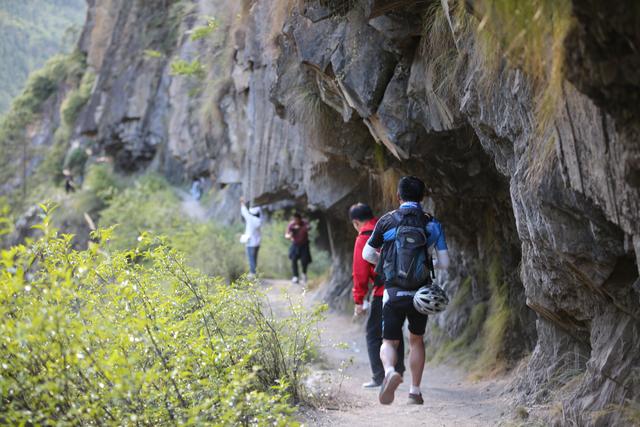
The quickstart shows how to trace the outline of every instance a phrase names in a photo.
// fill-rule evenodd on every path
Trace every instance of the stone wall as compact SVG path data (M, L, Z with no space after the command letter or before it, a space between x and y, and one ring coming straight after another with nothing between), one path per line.
M350 204L365 200L379 212L393 207L395 180L404 173L422 176L431 190L428 205L445 224L454 265L440 278L457 304L434 321L429 343L436 347L469 333L472 315L480 305L486 308L474 336L483 336L498 328L498 346L481 352L510 366L528 352L532 353L515 386L523 403L548 403L556 390L572 379L561 398L563 421L587 425L624 424L617 407L640 396L639 317L635 308L639 301L638 260L640 256L639 202L638 83L637 27L625 11L635 6L604 8L595 1L573 0L576 27L567 39L569 68L562 86L562 103L552 124L541 132L536 125L533 88L523 72L503 66L489 72L473 32L460 30L451 14L443 25L424 31L425 4L411 1L388 3L370 0L348 2L336 9L334 2L197 0L112 1L91 3L80 45L98 77L91 98L78 121L74 138L89 140L126 172L155 168L176 181L207 175L221 190L211 212L224 217L225 209L240 192L260 204L284 202L317 212L325 219L334 262L332 278L322 293L336 308L349 302L351 246L354 236L345 214ZM177 59L200 59L204 66L203 78L171 75L171 63ZM216 16L221 25L212 37L193 42L189 32L206 21L205 16ZM443 65L442 51L456 59Z

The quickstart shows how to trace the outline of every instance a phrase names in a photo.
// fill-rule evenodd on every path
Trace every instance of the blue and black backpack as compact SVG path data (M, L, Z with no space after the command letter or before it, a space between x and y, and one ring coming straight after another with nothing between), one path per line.
M427 241L429 234L426 229L428 222L432 220L431 216L424 213L421 209L405 208L396 210L392 214L397 224L395 238L383 251L382 270L385 280L385 285L389 287L397 287L408 290L416 290L423 286L431 283L433 272L433 263L428 250Z

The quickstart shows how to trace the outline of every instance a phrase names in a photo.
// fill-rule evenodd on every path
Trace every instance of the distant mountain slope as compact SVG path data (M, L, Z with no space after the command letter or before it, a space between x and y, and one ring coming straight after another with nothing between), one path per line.
M20 92L30 72L41 67L48 58L59 52L69 50L75 41L74 28L79 31L85 17L86 7L86 0L0 0L0 114L5 113L10 104L11 99Z

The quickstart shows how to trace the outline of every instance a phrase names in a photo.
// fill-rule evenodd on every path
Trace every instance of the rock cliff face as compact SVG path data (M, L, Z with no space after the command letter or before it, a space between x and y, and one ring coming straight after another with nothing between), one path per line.
M210 177L229 201L241 192L258 203L287 202L319 212L325 218L335 266L324 296L337 307L347 304L350 280L349 264L353 234L345 217L347 206L362 200L370 203L380 212L393 206L394 184L402 174L422 175L431 189L428 205L445 224L454 263L442 278L453 298L452 308L433 322L428 342L434 348L451 344L479 345L483 359L493 367L531 354L515 386L523 403L545 403L564 385L557 424L602 425L625 424L624 407L640 397L640 332L638 263L640 252L639 36L638 13L631 1L606 6L594 1L572 0L575 25L566 40L568 66L560 103L553 122L541 130L536 120L534 87L524 73L503 64L489 73L475 32L464 30L460 20L477 18L449 13L449 3L440 1L440 25L424 26L425 1L250 1L90 0L88 19L79 45L98 76L92 94L77 123L73 137L114 158L116 166L125 172L155 167L176 181L198 174ZM172 65L179 57L189 62L198 57L203 70L191 76L172 75ZM220 26L211 36L195 41L190 35L208 16L215 16ZM455 59L444 63L443 52Z

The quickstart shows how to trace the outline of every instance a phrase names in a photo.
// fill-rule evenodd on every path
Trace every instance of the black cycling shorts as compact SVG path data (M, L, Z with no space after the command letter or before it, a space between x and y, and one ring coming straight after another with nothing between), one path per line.
M383 321L383 338L389 340L401 340L403 337L402 329L405 319L408 319L408 329L412 334L421 336L425 333L428 316L417 312L413 304L413 295L415 292L404 291L396 288L391 288L386 290L388 294L389 298L383 307L383 311L382 315Z

